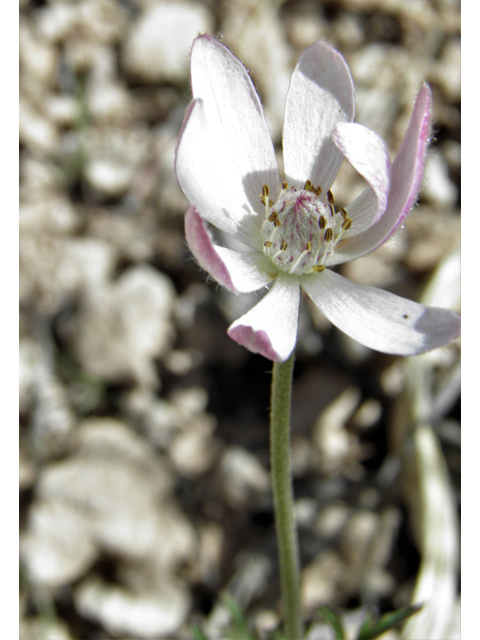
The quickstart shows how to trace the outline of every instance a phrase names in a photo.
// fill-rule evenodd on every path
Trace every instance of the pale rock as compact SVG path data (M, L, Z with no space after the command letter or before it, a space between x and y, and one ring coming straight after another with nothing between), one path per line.
M179 628L185 621L190 608L190 596L184 587L174 583L170 580L143 592L136 593L120 587L105 584L96 579L89 579L81 584L75 591L74 597L76 605L81 615L99 622L111 633L124 635L137 638L165 638L174 637Z
M405 261L409 268L415 271L423 271L434 268L446 255L455 250L459 249L461 240L461 231L460 216L456 213L451 213L448 209L423 206L417 207L405 221L405 228L410 240L410 246Z
M451 168L455 170L459 170L461 166L461 143L453 140L445 140L441 146L442 153Z
M446 43L439 60L435 66L433 72L436 82L438 82L448 101L453 102L460 101L461 95L461 42L459 37L456 39L449 39Z
M212 435L216 425L216 420L211 416L202 415L197 417L189 422L189 428L182 433L177 434L169 448L169 455L180 475L187 477L196 477L206 472L213 465L219 449L219 445L217 441L213 439Z
M358 405L360 398L360 391L355 387L349 387L342 393L322 411L315 423L312 435L312 439L320 454L320 463L321 471L326 474L331 474L345 468L345 463L356 449L356 443L353 435L346 428L346 423Z
M80 115L80 105L78 99L69 95L54 94L52 93L47 96L44 100L44 109L47 116L50 119L58 126L65 127L72 127L78 122Z
M97 64L98 60L105 52L105 44L92 36L89 38L84 36L77 30L66 39L63 46L65 62L71 70L76 74L86 74Z
M20 232L45 232L63 234L74 233L79 227L81 223L81 217L70 200L62 194L40 189L28 194L28 199L21 199L19 211L19 220Z
M103 43L110 44L120 42L124 38L126 29L129 21L129 14L127 9L122 3L115 0L83 0L78 3L79 18L81 31L93 40Z
M34 456L39 461L63 455L69 447L70 438L76 423L73 411L68 401L66 388L54 371L53 350L50 338L46 335L41 338L34 372L33 389L32 415L29 436L30 445Z
M152 236L150 218L143 220L140 211L137 216L125 208L113 215L110 207L96 207L94 213L88 220L88 229L93 236L102 240L111 246L118 253L119 257L129 263L151 262L155 257L155 250L152 244Z
M341 51L360 48L363 44L365 40L365 32L359 15L355 13L342 12L338 17L334 25L334 29L338 42L338 49Z
M297 527L308 528L312 526L318 510L318 505L316 500L308 497L303 497L295 501L295 520Z
M55 81L57 60L57 52L53 46L39 34L35 32L30 22L21 17L19 27L19 52L20 74L28 80L34 79L45 87L49 86Z
M47 563L44 569L41 555L28 556L33 568L39 566L37 572L41 580L69 581L81 567L75 564L66 574L57 574L62 563L63 547L70 548L63 536L70 536L70 520L81 521L78 527L85 539L90 541L89 556L95 556L103 549L122 558L154 564L160 574L175 571L178 564L191 560L195 549L195 534L188 520L171 499L172 483L170 474L148 444L122 423L112 419L89 419L77 429L75 454L66 460L48 466L39 477L36 494L46 510L57 509L57 528L56 533L60 558L56 554L57 545L51 545L49 537L33 523L27 531L27 539L34 549L43 549Z
M36 476L36 469L34 464L32 460L27 457L27 454L21 444L19 451L19 491L27 491L30 489L32 489L35 482Z
M422 196L432 203L445 208L452 207L456 202L458 193L456 187L450 179L448 165L444 157L437 152L433 152L428 155L426 164L424 180L422 184Z
M371 129L384 139L388 139L394 123L399 103L398 98L392 90L376 86L364 87L360 84L355 86L356 106L356 110L355 121ZM390 146L388 151L392 152Z
M295 12L290 15L286 16L285 25L289 38L298 51L302 51L315 42L326 37L329 28L328 24L318 11L315 10L315 5L305 5L305 9L302 11Z
M128 189L132 181L134 174L134 168L112 159L100 159L89 159L85 168L85 176L91 186L106 196L113 197L118 197L124 194Z
M217 522L210 521L200 525L198 532L198 556L197 561L194 566L194 580L210 585L218 585L220 578L219 568L221 567L222 558L225 548L225 531Z
M252 79L260 94L266 119L274 142L280 142L283 124L285 98L290 81L292 68L289 49L286 40L283 26L277 12L272 9L271 5L253 0L230 0L225 6L225 15L222 25L222 32L225 44L231 47L233 52L242 62L252 75Z
M20 538L20 557L26 568L31 580L46 587L58 587L69 583L79 578L97 558L97 548L87 517L73 504L69 504L62 499L47 500L37 499L29 510L27 530Z
M77 318L78 335L74 346L82 368L91 375L116 382L131 378L139 385L154 389L159 383L153 359L161 356L170 348L173 335L172 317L175 292L172 284L168 277L148 265L129 268L116 282L94 289L84 301Z
M344 504L340 503L334 504L332 503L324 507L319 514L315 526L315 530L321 538L331 539L333 540L340 532L345 525L350 514L351 508Z
M35 372L39 356L37 342L31 338L21 338L19 342L19 410L21 414L26 414L31 405L35 379Z
M124 408L128 415L132 416L132 419L141 424L146 433L149 440L157 447L164 449L171 441L176 431L182 427L182 420L176 407L170 402L156 397L152 390L136 387L131 392L124 394Z
M95 288L108 279L113 269L115 256L112 248L100 240L92 238L67 238L45 233L25 232L20 237L20 300L22 304L34 305L38 313L51 314L57 312L68 299L91 287Z
M105 197L119 197L125 194L131 186L136 173L140 165L147 155L149 147L149 134L147 130L141 127L127 132L119 127L113 127L101 132L93 131L88 133L82 140L82 149L87 159L84 168L85 176L90 185Z
M129 95L123 86L118 83L102 84L99 83L90 87L87 96L88 106L90 114L98 121L105 121L110 123L120 121L127 120L131 109L131 104Z
M80 456L90 456L94 458L99 455L107 458L112 457L143 469L143 473L148 479L149 491L158 492L159 497L165 495L171 488L171 482L170 475L164 465L159 464L159 460L149 444L125 424L112 418L90 418L83 421L76 432L76 450Z
M312 612L321 605L325 605L334 601L340 591L342 579L347 569L339 554L334 551L324 551L316 556L315 559L302 570L302 603L307 613Z
M385 288L401 280L403 274L399 267L399 263L405 258L408 250L408 245L403 229L397 231L391 239L382 245L375 251L363 256L361 260L354 260L342 266L342 275L356 282L377 287Z
M124 406L126 411L136 422L140 422L149 439L155 446L169 449L171 455L176 457L179 467L185 470L189 466L187 460L190 460L190 468L204 467L206 461L210 461L213 451L206 451L195 461L194 443L206 446L210 439L210 435L215 427L214 418L204 413L208 400L205 390L199 387L192 387L187 389L178 390L172 394L168 401L157 397L152 390L137 387L124 396ZM194 434L198 426L199 432L198 437L193 435L190 441L190 434ZM188 455L182 462L182 450ZM175 444L176 438L180 438L179 443Z
M165 361L165 364L169 371L178 376L184 376L192 370L195 366L199 364L199 354L191 350L178 349L169 353Z
M391 89L398 85L399 79L404 82L404 77L398 74L398 70L408 64L409 60L408 52L395 45L374 42L363 47L354 52L350 57L350 67L355 83L370 87L381 87L385 89Z
M79 3L54 2L47 5L38 10L36 18L37 29L39 34L48 41L52 43L57 43L67 38L78 27L79 15Z
M367 554L376 533L380 525L380 516L375 512L365 509L360 509L351 515L347 524L343 529L340 541L340 548L350 568L349 579L353 581L359 579L362 572L362 569L367 559Z
M39 192L48 191L59 191L61 186L62 178L62 173L54 163L27 152L21 155L20 170L20 199L24 198L28 199L31 193L31 198L38 198Z
M177 142L179 122L174 126L170 123L165 123L159 130L155 140L156 170L158 177L156 181L158 190L159 200L159 206L165 216L171 211L183 216L188 207L188 203L177 181L174 169L175 163L175 155Z
M372 398L367 398L355 412L352 418L352 421L355 427L359 429L366 429L378 423L383 413L382 405L379 400Z
M172 394L171 399L175 406L177 406L187 424L191 416L200 414L202 412L206 409L208 402L208 395L205 389L201 387L196 386L185 389L181 389L175 390Z
M231 447L223 455L220 466L221 482L224 491L229 502L234 506L241 506L246 504L249 498L253 495L260 495L267 492L270 485L269 474L259 462L256 457L247 451L239 447Z
M210 13L204 5L187 2L167 2L159 1L147 8L131 29L123 49L123 62L128 73L146 82L156 83L163 81L181 82L188 77L189 55L192 43L195 37L202 33L210 32L213 28L213 21Z
M53 152L56 148L58 143L58 133L56 128L48 118L47 118L23 97L21 96L19 102L19 131L20 143L37 151L49 154Z

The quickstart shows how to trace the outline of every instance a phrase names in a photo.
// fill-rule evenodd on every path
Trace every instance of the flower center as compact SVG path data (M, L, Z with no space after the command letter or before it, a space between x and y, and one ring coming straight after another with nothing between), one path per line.
M325 262L352 223L345 210L335 211L333 195L329 190L325 203L320 197L321 187L315 188L308 179L303 190L298 191L284 182L282 190L276 202L269 200L269 186L264 185L260 199L265 206L266 213L262 228L264 242L263 253L282 271L295 275L324 271Z

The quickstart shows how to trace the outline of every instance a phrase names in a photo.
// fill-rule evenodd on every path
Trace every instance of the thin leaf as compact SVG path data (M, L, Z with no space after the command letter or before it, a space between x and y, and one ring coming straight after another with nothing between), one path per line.
M334 631L336 636L336 640L345 640L345 635L342 623L338 615L332 610L327 607L321 607L318 612L325 620L329 624L330 624Z
M225 605L227 606L231 613L235 624L237 628L238 636L239 640L253 640L253 639L248 630L244 615L233 598L229 594L225 594L222 599Z
M423 607L423 603L419 605L410 605L394 612L390 612L383 615L378 622L366 628L366 623L362 626L357 640L373 640L381 636L382 634L391 629L418 612Z
M194 624L192 628L193 634L193 640L207 640L205 636L203 634L200 628L197 624Z

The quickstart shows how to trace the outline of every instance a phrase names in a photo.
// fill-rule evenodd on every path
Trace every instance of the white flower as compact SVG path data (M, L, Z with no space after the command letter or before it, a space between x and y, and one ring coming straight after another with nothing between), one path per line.
M283 140L285 182L279 176L274 149L258 95L245 68L223 45L206 35L196 38L191 53L191 77L193 100L187 112L177 145L175 169L180 184L191 205L185 220L187 242L197 261L218 283L237 293L251 292L274 283L260 302L228 328L229 336L247 348L277 362L287 360L296 343L300 286L334 325L366 346L388 353L406 355L419 354L445 344L460 334L460 316L451 310L427 307L372 287L355 283L334 272L331 267L372 252L393 234L415 202L422 178L430 128L431 93L427 85L421 86L402 146L391 165L384 142L372 131L354 122L354 90L350 71L343 57L326 42L317 42L304 52L294 70L286 100ZM370 185L346 209L336 210L330 189L345 156ZM216 245L204 222L219 228L246 246L243 252Z

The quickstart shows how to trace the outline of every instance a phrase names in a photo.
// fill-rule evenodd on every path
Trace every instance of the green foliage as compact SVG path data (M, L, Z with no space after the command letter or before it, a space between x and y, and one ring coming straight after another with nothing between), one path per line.
M408 618L420 611L423 605L411 605L403 608L396 611L387 613L380 617L379 621L374 621L372 615L368 616L361 628L357 640L373 640L380 637L382 634L403 622Z
M205 636L203 634L200 628L197 624L194 624L192 628L193 636L193 640L207 640Z
M253 636L249 633L245 617L233 598L226 593L223 598L224 603L230 611L233 619L231 628L232 640L255 640Z
M333 629L335 633L336 640L345 640L345 635L340 617L331 609L328 607L322 607L317 611L320 615Z
M386 613L378 619L369 612L355 640L374 640L393 628L399 625L411 616L417 613L424 605L410 605L397 611ZM245 616L231 596L227 594L221 599L232 615L231 625L225 631L226 637L232 640L258 640L256 635L252 634L248 629L248 624ZM346 636L340 616L332 609L328 607L322 607L317 611L317 615L333 628L335 635L335 640L345 640ZM193 640L208 640L197 625L193 626ZM270 640L288 640L281 631L277 630L273 634Z

